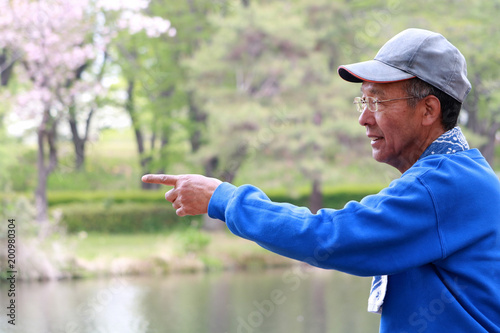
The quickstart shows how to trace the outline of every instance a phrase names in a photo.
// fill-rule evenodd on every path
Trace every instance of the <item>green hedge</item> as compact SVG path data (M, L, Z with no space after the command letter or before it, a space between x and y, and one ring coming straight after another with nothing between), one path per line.
M58 207L62 212L61 222L67 229L71 233L83 231L90 232L119 233L152 232L157 232L171 228L186 221L181 221L179 217L175 214L175 210L166 204L136 203L113 204L109 206L100 204L93 204L86 203L82 204L70 204Z
M327 188L323 190L323 207L328 208L341 209L348 202L353 200L358 201L368 195L377 193L385 186L379 185L351 185L341 187ZM267 191L266 193L271 200L278 202L286 202L300 206L309 206L309 194L307 190L299 191L299 195L295 197L291 197L282 191Z
M160 204L165 203L164 195L167 190L166 186L164 191L144 191L140 190L132 191L58 191L48 191L48 198L49 206L53 206L74 203L91 203L100 202L104 204L110 204L130 202L139 203L156 203Z
M110 205L126 203L153 203L159 205L165 205L164 193L167 189L163 191L144 191L140 190L134 191L93 191L89 192L77 191L52 191L48 192L48 196L49 206L59 206L74 203L99 203L105 205ZM323 203L324 207L335 208L342 208L349 200L360 200L367 195L379 192L385 186L381 185L350 185L348 186L325 188L323 191ZM309 189L305 188L298 191L298 195L294 196L290 196L285 190L270 190L264 192L274 201L281 202L287 202L306 207L309 203Z
M179 226L187 225L194 219L179 218L171 206L164 198L164 192L151 191L130 191L126 192L49 192L49 201L52 209L59 208L62 212L62 222L70 233L81 231L115 233L156 232ZM367 195L378 192L383 186L371 186L358 185L346 187L339 187L324 190L323 207L340 209L350 200L360 200ZM300 192L298 196L292 197L283 191L277 190L273 191L265 191L272 200L278 202L288 202L300 206L309 206L309 195L306 190Z

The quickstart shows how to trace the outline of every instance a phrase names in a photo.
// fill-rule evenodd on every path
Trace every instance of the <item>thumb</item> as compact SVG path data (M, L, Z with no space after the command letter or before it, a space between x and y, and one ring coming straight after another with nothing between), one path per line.
M175 186L178 180L179 176L175 175L157 174L148 174L143 176L141 180L146 183L162 184L165 185L171 186Z

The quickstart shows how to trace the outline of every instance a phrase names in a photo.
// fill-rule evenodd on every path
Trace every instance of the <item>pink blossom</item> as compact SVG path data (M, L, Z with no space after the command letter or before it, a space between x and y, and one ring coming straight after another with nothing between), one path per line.
M169 37L175 37L177 32L176 28L173 27L169 29L168 32Z
M77 96L84 96L84 103L107 91L90 74L75 82L76 70L85 64L98 60L109 47L120 30L127 30L131 35L144 31L148 37L159 37L162 33L174 38L176 31L169 21L160 17L150 17L140 12L149 6L149 0L17 0L0 3L0 47L18 51L23 56L23 66L16 66L17 76L27 90L17 95L17 106L13 111L25 117L32 117L36 114L41 114L48 106L54 114L63 114ZM110 17L117 17L115 21L110 22L106 21L107 16L94 10L111 11L118 14Z

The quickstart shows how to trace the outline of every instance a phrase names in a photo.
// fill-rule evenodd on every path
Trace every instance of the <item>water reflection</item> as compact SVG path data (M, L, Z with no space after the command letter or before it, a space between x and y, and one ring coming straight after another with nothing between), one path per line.
M158 332L181 333L263 333L276 332L299 333L348 332L377 332L379 317L366 312L366 301L370 283L369 279L353 277L333 271L307 270L295 268L289 270L190 275L159 277L118 278L42 283L19 283L16 298L18 306L15 330L3 320L0 324L0 332L39 333L135 333ZM5 284L0 285L2 295L6 295Z

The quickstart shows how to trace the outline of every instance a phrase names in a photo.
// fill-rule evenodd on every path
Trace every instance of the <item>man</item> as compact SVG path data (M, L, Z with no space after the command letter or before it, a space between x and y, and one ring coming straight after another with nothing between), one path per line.
M366 134L371 141L373 157L398 169L403 175L378 194L369 196L359 202L350 202L341 210L323 209L314 215L307 209L287 204L271 202L263 192L249 185L238 187L198 175L145 175L143 181L175 186L165 195L180 216L206 213L225 222L234 234L256 242L263 247L282 255L323 267L363 276L374 276L368 311L381 313L380 332L500 332L500 181L478 150L469 148L464 136L456 125L461 105L471 88L466 76L466 63L461 53L440 34L418 29L408 29L395 36L384 45L373 60L339 67L339 76L348 81L361 83L362 96L353 101L360 112L359 123L366 128Z

